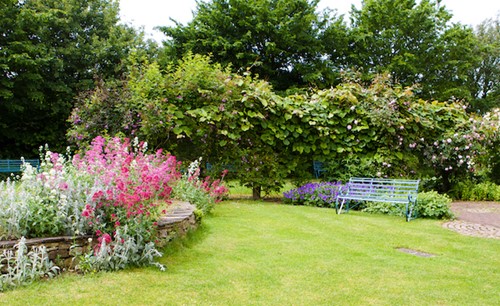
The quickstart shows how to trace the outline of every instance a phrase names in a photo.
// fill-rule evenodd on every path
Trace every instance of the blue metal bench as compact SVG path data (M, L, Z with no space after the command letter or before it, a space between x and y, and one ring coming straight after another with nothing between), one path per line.
M414 215L418 192L419 180L386 179L372 178L356 178L354 177L349 180L344 189L339 192L335 204L336 212L340 214L344 206L347 212L349 209L349 201L357 201L384 202L398 204L406 204L405 209L406 222L414 219Z
M0 160L0 173L10 173L21 172L21 168L23 164L23 161L24 160L14 160L9 159L5 160ZM37 159L26 159L24 162L29 164L35 168L39 168L41 162Z
M319 161L313 161L313 169L316 180L317 179L321 176L323 172L326 172L325 165L323 162Z

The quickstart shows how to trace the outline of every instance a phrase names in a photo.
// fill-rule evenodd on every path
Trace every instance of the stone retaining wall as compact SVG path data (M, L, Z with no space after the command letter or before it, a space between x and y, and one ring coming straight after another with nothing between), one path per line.
M65 236L57 237L26 239L26 244L28 249L38 246L45 246L49 256L49 259L62 268L74 268L77 262L75 258L87 252L93 248L97 240L94 236L81 236L77 237ZM188 231L196 229L200 221L196 216L195 211L195 207L186 202L179 202L175 201L167 214L158 220L158 227L159 247L163 246L175 237L181 237L186 235ZM13 250L18 241L0 241L0 254L5 250Z

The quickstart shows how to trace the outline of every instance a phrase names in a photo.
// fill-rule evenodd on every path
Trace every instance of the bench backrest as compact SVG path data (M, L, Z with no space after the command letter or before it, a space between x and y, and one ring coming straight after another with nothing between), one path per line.
M418 192L419 180L384 179L376 178L350 178L348 185L348 192L347 194L349 198L356 198L363 199L368 201L372 199L377 200L384 199L388 202L408 202L410 196L415 200Z
M313 170L314 174L317 179L322 175L322 173L327 171L325 168L326 164L320 161L314 160L313 161Z
M21 170L21 166L23 165L23 160L12 160L8 159L6 160L0 160L0 172L7 173L16 172L20 172ZM34 168L38 168L40 165L40 161L37 159L26 159L24 162L27 163L31 164Z

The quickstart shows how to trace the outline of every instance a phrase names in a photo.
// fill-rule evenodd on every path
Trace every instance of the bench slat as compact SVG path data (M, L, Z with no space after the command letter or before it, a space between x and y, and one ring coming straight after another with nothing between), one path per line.
M360 201L383 202L392 203L399 203L406 204L406 209L407 221L409 221L414 207L416 203L416 199L418 191L419 180L386 179L378 178L366 178L352 177L346 186L347 190L337 196L336 205L336 209L339 215L346 200L347 200L346 212L349 210L349 200ZM343 200L339 210L338 207L338 201Z
M0 160L0 171L1 173L5 173L20 172L23 164L23 160L12 160L8 159L6 160ZM31 165L37 169L40 165L40 161L37 159L25 159L24 162Z

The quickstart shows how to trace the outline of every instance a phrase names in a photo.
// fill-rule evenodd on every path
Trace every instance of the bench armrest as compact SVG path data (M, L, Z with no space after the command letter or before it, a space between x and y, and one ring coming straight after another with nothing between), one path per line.
M340 187L339 187L338 191L338 195L336 196L344 196L349 194L349 183L346 183L346 184Z

